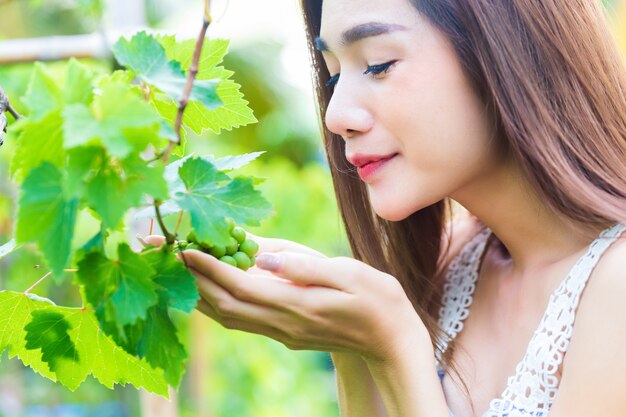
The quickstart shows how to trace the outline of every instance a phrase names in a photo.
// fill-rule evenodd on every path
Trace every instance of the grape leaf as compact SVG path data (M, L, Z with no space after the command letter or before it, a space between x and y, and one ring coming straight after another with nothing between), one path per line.
M124 38L119 39L113 47L114 55L119 63L133 70L140 79L164 92L176 101L180 100L187 81L187 77L179 62L168 59L165 50L158 40L144 32L140 32L128 40ZM213 109L222 105L215 91L215 87L219 80L195 80L189 99L198 101L208 108Z
M23 124L19 139L19 144L13 157L11 163L11 174L17 182L21 182L30 170L38 166L44 161L48 161L60 168L64 168L65 156L62 140L62 120L60 111L51 111L40 119L31 120L29 119Z
M63 101L61 90L48 71L44 64L36 61L29 82L26 93L21 99L32 113L31 117L35 118L39 118L50 111L58 108L62 105Z
M234 73L218 66L227 52L229 40L215 39L209 41L205 40L198 65L199 71L196 77L198 80L213 79L222 79L217 88L217 94L224 105L216 109L208 109L194 102L190 102L185 110L183 123L199 135L203 130L209 129L218 135L222 128L226 130L258 122L240 90L240 85L229 79ZM168 58L179 62L186 71L191 63L195 44L193 40L177 42L173 36L165 36L158 39L165 48ZM177 103L164 97L156 96L153 104L165 118L173 122L177 112Z
M63 366L59 363L64 359L75 362L79 362L79 356L74 344L70 338L68 332L72 327L60 312L45 310L37 310L32 312L32 318L29 324L24 327L26 333L26 349L41 349L42 355L42 360L48 364L49 368L52 372L57 372Z
M163 177L164 167L150 167L139 155L130 155L128 158L115 162L93 177L87 184L87 199L90 205L100 216L105 227L113 229L119 225L128 208L140 206L143 202L143 196L148 193L156 199L165 199L168 195L167 185ZM111 196L118 197L112 200Z
M64 270L70 258L71 242L74 232L79 199L66 197L65 188L65 180L62 172L49 162L44 162L38 167L32 170L23 182L19 202L16 236L18 243L37 242L56 279L62 279Z
M143 128L152 129L154 140L160 143L158 133L161 120L153 109L127 86L120 82L111 81L104 88L101 95L95 98L90 108L82 104L74 104L65 108L63 112L64 123L63 127L64 135L64 147L67 149L86 144L95 139L99 139L111 155L122 158L127 156L134 150L143 151L147 144L144 136L138 142L134 137L133 128Z
M176 329L168 314L167 309L162 307L152 307L148 313L148 318L144 323L143 330L143 334L138 344L137 349L140 357L144 357L152 366L162 368L167 382L174 387L178 387L183 375L187 358L187 354L185 349L178 339Z
M214 164L215 168L221 171L226 171L240 168L246 165L256 159L265 152L261 151L233 156L228 156L222 157L216 160L211 156L207 159Z
M72 149L68 151L67 170L68 174L67 179L67 188L70 195L81 197L85 195L87 183L97 171L98 167L102 166L106 158L104 149L97 146L80 146Z
M181 261L177 260L176 255L164 245L162 249L147 253L143 257L157 272L154 279L158 287L157 291L159 295L160 303L187 313L191 313L195 308L200 297L195 282L195 278Z
M123 332L123 326L135 324L139 319L145 319L149 308L155 305L158 301L157 286L153 280L156 271L138 254L132 251L126 243L121 243L118 247L118 260L114 261L107 258L100 252L93 252L86 254L78 264L77 280L84 286L84 293L87 300L96 310L96 314L101 321L114 321L121 335Z
M109 388L113 388L114 384L124 385L129 382L138 388L142 387L151 392L167 397L168 389L162 370L156 370L145 361L129 354L119 347L99 329L96 318L91 310L55 306L49 302L36 300L21 293L0 291L0 353L9 348L9 357L19 357L24 364L53 381L58 381L73 391L91 374L101 383ZM74 347L76 355L69 359L52 353L57 371L51 371L47 363L42 360L44 354L40 348L31 349L27 348L27 338L35 341L46 328L41 328L41 318L56 317L67 325L67 330L59 333L61 337L69 339L66 344ZM33 315L39 315L39 319L31 326ZM47 350L47 358L51 351Z
M39 119L49 112L70 104L79 103L87 104L91 101L93 93L92 82L95 76L88 68L72 58L69 61L65 69L65 81L60 85L55 81L44 64L36 62L34 66L26 93L23 99L24 104L28 107L35 119Z
M240 168L254 160L265 152L256 152L234 156L227 156L216 159L212 154L201 158L213 164L215 168L221 171L226 171ZM178 192L184 192L185 188L184 184L178 175L178 171L184 162L193 156L193 153L167 165L165 171L165 177L170 191L170 195L174 195ZM165 216L180 212L178 205L172 201L165 201L160 207L161 216ZM149 217L155 218L156 214L153 206L144 208L136 213L135 218L138 219ZM262 181L253 181L255 185Z
M192 225L200 240L222 245L228 244L228 226L225 219L230 216L237 224L258 225L260 220L269 216L271 212L271 207L258 191L254 189L251 179L241 178L231 179L225 174L215 169L214 165L201 158L189 158L180 168L179 175L185 186L185 190L175 192L174 199L177 205L190 213Z

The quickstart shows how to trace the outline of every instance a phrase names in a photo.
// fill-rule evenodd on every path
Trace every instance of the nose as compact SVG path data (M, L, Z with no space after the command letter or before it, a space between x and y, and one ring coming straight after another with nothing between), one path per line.
M325 122L327 129L336 134L342 136L344 140L352 137L360 133L364 133L368 131L372 128L373 120L372 114L364 104L366 103L365 98L354 89L351 89L349 83L342 83L340 79L336 85L325 114Z

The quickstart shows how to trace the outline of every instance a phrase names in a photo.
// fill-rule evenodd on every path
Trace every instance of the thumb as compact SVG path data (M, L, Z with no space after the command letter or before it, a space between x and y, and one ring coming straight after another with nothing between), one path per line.
M346 283L337 277L347 277L349 266L346 261L336 258L323 258L313 255L291 252L284 252L274 253L266 252L257 256L256 262L256 266L260 268L271 272L275 275L289 280L295 283L303 285L314 285L328 287L342 290L346 290Z

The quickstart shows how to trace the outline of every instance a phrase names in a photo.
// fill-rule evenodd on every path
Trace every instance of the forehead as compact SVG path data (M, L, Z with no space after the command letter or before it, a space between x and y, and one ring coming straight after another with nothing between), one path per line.
M323 0L320 36L329 46L342 46L346 38L341 36L347 30L366 23L377 22L391 26L413 28L419 24L419 13L408 0Z

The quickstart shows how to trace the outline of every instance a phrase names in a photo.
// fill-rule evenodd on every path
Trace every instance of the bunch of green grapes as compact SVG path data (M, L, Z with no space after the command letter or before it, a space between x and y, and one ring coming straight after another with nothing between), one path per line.
M256 254L259 248L258 244L254 240L248 239L244 229L235 225L231 219L228 219L229 231L231 236L229 237L230 243L226 246L217 245L206 242L199 241L194 230L190 231L186 241L179 241L176 247L177 250L196 249L213 256L222 261L245 271L256 264Z

